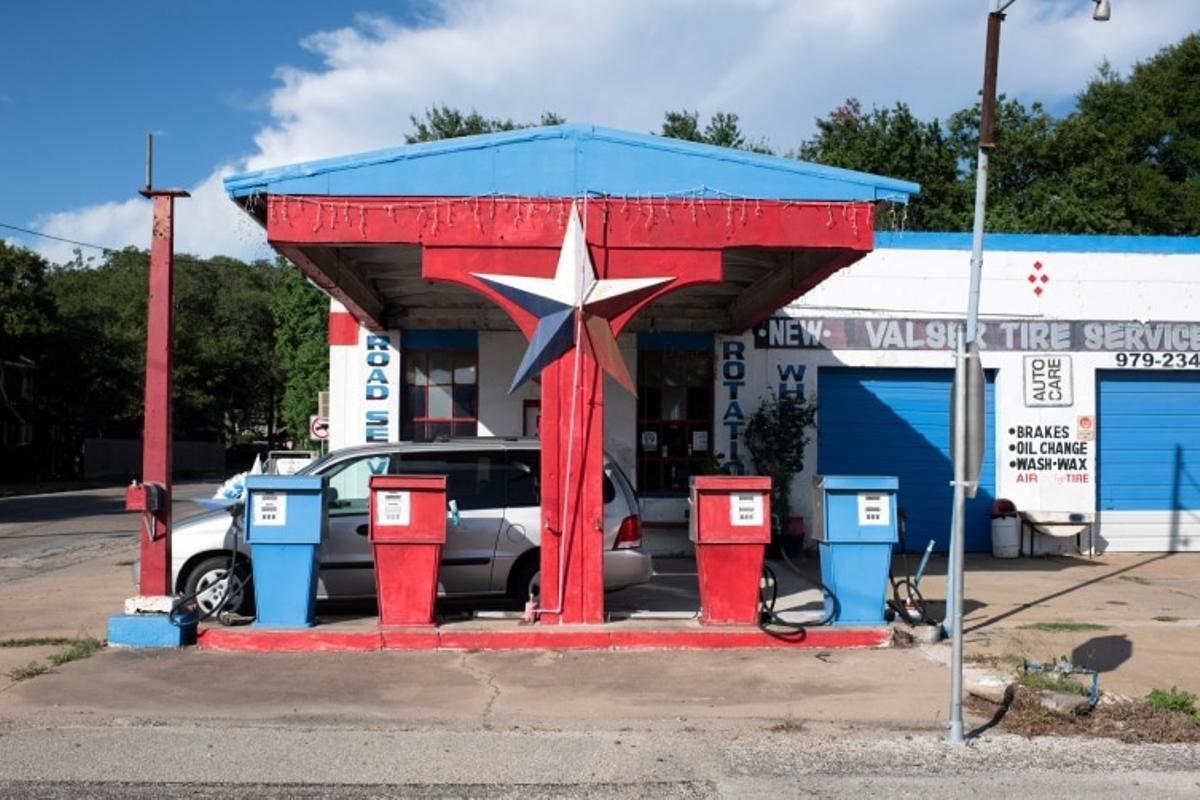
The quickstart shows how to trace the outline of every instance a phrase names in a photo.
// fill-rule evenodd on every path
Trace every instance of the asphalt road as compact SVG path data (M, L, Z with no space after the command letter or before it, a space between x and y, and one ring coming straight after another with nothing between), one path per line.
M9 571L34 567L45 568L47 561L56 562L84 552L93 552L108 545L136 541L137 518L124 510L124 484L106 488L0 498L0 580ZM174 486L175 518L179 520L200 512L201 508L189 500L210 496L215 489L215 482L187 482Z

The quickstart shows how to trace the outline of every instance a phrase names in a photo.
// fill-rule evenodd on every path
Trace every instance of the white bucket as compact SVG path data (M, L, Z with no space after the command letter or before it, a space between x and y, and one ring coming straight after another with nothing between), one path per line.
M1020 524L1017 516L1004 516L991 519L992 552L995 558L1017 558L1020 550Z

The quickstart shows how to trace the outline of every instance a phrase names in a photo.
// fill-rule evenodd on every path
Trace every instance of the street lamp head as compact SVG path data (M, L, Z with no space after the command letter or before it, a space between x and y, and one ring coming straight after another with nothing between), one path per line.
M1094 0L1096 7L1093 14L1093 20L1098 21L1106 21L1110 20L1111 12L1110 0Z

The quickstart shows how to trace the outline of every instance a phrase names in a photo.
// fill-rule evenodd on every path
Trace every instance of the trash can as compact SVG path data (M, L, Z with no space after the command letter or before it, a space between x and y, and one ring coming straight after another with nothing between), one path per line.
M759 593L766 545L770 542L770 478L754 476L700 476L690 479L690 499L689 536L695 547L700 598L700 618L702 623L751 625L757 623L760 603Z
M825 612L833 624L854 625L883 625L892 548L898 540L896 498L899 479L889 476L815 476L814 481L815 519L817 523L813 538L818 544L822 583L826 589Z
M379 624L383 626L428 626L433 624L441 551L446 539L447 480L444 475L379 475L370 477L369 535L374 555Z
M991 505L991 527L992 549L994 558L1018 558L1020 551L1020 522L1015 505L1008 499L998 499Z
M298 628L313 626L315 619L315 604L318 570L318 547L326 533L328 518L324 478L311 476L251 475L246 478L247 506L246 510L245 539L250 546L255 594L256 616L255 627Z

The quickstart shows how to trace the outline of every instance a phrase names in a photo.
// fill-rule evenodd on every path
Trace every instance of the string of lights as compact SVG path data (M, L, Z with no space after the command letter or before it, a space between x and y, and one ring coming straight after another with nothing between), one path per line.
M369 223L385 216L389 224L396 224L399 213L412 214L415 226L435 236L444 228L453 228L469 215L473 227L482 232L486 222L493 226L498 215L511 215L511 226L532 225L539 212L543 220L556 220L560 230L565 228L570 203L579 201L585 205L601 201L605 221L611 208L627 220L644 217L644 227L648 230L659 224L675 224L672 208L685 207L694 226L723 206L725 226L730 229L749 224L752 212L756 219L764 216L764 199L744 196L705 186L676 191L643 195L611 195L589 190L574 197L541 197L499 194L476 195L453 198L429 198L398 200L394 198L342 200L302 195L269 195L258 193L247 198L245 209L253 213L265 209L271 223L295 224L301 216L308 222L312 233L341 227L356 230L359 239L367 240ZM849 225L855 238L860 234L860 204L786 200L765 202L785 209L826 209L826 228L834 228L840 221Z

